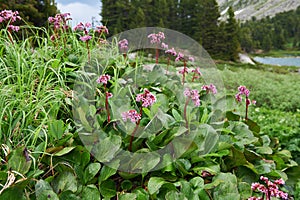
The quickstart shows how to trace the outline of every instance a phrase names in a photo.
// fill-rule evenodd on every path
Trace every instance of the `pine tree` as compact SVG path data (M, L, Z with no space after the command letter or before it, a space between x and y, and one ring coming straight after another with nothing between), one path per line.
M205 11L205 15L199 14L198 17L199 22L200 36L200 40L202 45L207 52L215 59L218 55L219 50L218 47L218 38L219 28L218 24L219 22L218 20L220 16L218 4L217 4L216 0L200 0L199 3L200 8Z
M239 27L237 22L235 18L234 12L232 8L233 7L229 7L228 12L228 16L224 29L224 35L225 33L224 41L220 41L220 43L222 42L226 44L226 50L223 52L225 56L225 59L228 60L236 61L238 58L238 54L240 51L240 45L239 41L238 36Z
M143 10L141 9L143 8L138 7L136 13L134 9L131 10L130 20L131 18L130 25L130 29L142 27L145 27L146 25L145 15Z

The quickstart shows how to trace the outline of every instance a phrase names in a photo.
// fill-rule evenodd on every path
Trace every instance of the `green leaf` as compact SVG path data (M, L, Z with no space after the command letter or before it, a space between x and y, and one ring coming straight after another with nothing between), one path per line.
M62 192L59 196L60 200L81 200L80 196L79 196L68 190L69 191L66 191Z
M81 199L84 200L98 200L102 199L100 197L100 193L98 189L95 185L88 185L84 187L83 188L81 196Z
M53 120L48 124L49 128L48 134L52 137L56 139L61 139L64 133L65 129L64 122L61 120Z
M31 158L29 161L24 152L27 151L24 147L20 147L12 151L12 156L9 158L8 163L8 169L14 170L24 175L28 172L31 166L32 162Z
M163 178L157 177L152 177L149 179L148 186L148 190L151 196L152 195L156 193L158 193L158 192L162 185L166 183L166 182Z
M215 200L240 200L240 195L238 191L237 185L237 181L236 176L230 173L221 173L219 174L212 179L215 180L221 180L222 182L215 188L213 192L213 196Z
M241 196L241 199L249 199L247 198L251 197L252 192L251 187L252 186L248 183L244 182L240 182L238 185L238 190Z
M149 195L148 192L144 191L146 190L142 188L137 188L131 192L137 195L137 196L136 200L147 200L149 199Z
M99 188L101 195L106 198L111 198L115 196L116 196L116 186L114 181L110 179L106 180L100 183Z
M98 178L99 183L105 180L106 180L113 175L116 174L117 168L116 166L116 168L112 168L106 165L104 165L101 169L99 179Z
M46 190L52 190L52 188L49 183L43 180L40 180L36 183L35 188L35 193L37 198Z
M68 191L68 190L75 193L77 190L77 182L76 178L73 173L72 173L68 171L63 171L62 173L58 175L59 176L55 178L52 183L53 188L56 193L58 193L62 191Z
M75 146L73 147L66 147L61 150L58 152L53 155L55 156L61 156L65 155L69 153L75 148L77 148Z
M113 135L111 136L106 138L99 141L97 144L93 145L92 154L96 157L98 161L103 162L108 162L112 160L115 156L115 155L120 148L122 141L120 136Z
M168 192L165 197L166 200L188 200L185 196L184 194L176 192L177 191L171 190L173 191Z
M119 196L119 200L136 200L137 199L137 195L133 193L127 193L123 194Z
M88 181L92 180L99 171L101 167L101 164L99 163L93 163L89 164L86 168L84 172L84 183L85 185Z
M127 191L131 189L133 185L131 181L129 180L125 180L121 183L121 187L123 190L127 190Z
M179 114L177 110L173 109L172 110L172 114L176 121L182 121L183 119L181 115Z

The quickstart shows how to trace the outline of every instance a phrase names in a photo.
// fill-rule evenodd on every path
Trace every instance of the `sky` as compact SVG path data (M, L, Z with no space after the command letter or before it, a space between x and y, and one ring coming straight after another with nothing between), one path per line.
M59 9L61 13L71 13L72 22L72 26L74 26L80 22L86 23L87 22L92 22L92 17L95 17L96 22L95 25L100 24L101 16L100 18L99 14L101 11L101 4L100 0L56 0L58 9Z

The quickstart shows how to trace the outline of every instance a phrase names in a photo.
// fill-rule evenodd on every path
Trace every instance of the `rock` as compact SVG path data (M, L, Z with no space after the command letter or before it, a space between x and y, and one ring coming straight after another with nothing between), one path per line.
M255 64L251 58L246 54L239 53L239 59L241 63L249 64L254 65L255 65Z

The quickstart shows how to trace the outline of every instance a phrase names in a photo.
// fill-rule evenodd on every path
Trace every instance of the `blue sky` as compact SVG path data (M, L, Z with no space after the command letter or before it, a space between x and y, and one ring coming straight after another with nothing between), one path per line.
M63 13L67 13L67 12L71 13L72 23L73 26L80 22L92 22L92 17L95 17L95 20L100 21L101 17L100 19L99 13L101 12L101 4L100 0L56 0L58 9Z

